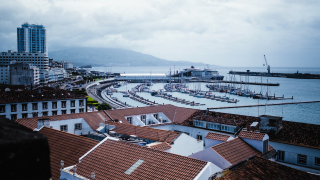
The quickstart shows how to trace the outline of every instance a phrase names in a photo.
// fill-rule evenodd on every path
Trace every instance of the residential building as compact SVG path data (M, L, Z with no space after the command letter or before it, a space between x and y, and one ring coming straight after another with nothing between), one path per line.
M61 171L60 179L73 179L77 180L82 179L90 179L93 174L95 179L172 179L208 179L213 174L222 170L220 168L209 162L194 159L145 147L121 141L107 137L80 158L79 161L72 166L66 167Z
M60 64L61 62L62 66L65 70L69 69L73 69L74 65L73 67L73 62L61 61Z
M39 68L35 66L21 62L11 61L10 66L9 64L10 72L10 85L32 85L30 84L34 85L32 86L39 85Z
M9 85L10 83L10 70L9 66L0 66L0 73L1 71L0 80L0 84L5 84Z
M269 133L270 139L269 144L273 146L277 150L278 154L277 161L285 164L291 166L295 166L295 168L304 169L308 168L308 172L311 172L320 174L320 125L302 123L296 122L286 121L282 120L282 127L280 131L276 134L273 133L273 131ZM273 124L270 125L274 126Z
M218 144L229 141L233 139L234 139L234 137L227 135L221 134L210 132L205 136L205 148L209 148Z
M27 91L10 91L0 92L0 115L12 120L20 118L37 117L65 114L70 114L82 112L86 112L86 97L81 96L64 90L45 90L37 89L39 90Z
M0 66L9 66L11 61L21 62L23 63L30 64L39 68L39 72L40 76L39 75L40 80L40 84L47 84L48 78L49 63L47 54L45 53L30 53L28 52L18 53L11 50L8 50L8 52L2 52L0 55Z
M105 112L108 116L109 120L118 120L125 124L130 124L140 126L142 126L155 124L182 123L188 118L196 112L199 110L194 109L177 107L169 104L166 105L159 105L143 107L131 108L124 109L106 110Z
M50 68L49 73L48 71L49 76L49 80L48 81L50 82L63 81L64 79L69 77L69 74L65 69L61 68Z
M171 131L155 129L147 127L141 127L128 124L112 122L107 121L106 123L107 133L113 136L120 137L128 139L133 135L137 139L141 139L146 142L148 147L152 147L152 146L160 144L161 142L165 142L169 144L171 148L166 149L166 152L187 156L200 151L203 150L203 141L193 138L183 133Z
M55 180L60 179L61 160L63 159L64 167L68 167L75 164L79 163L79 158L99 143L98 141L81 136L79 136L68 133L50 128L46 127L43 127L37 130L47 138L50 150L50 159L52 179Z
M212 175L208 180L219 180L242 179L257 179L261 180L280 179L302 179L315 180L320 178L320 176L295 169L266 159L258 156L253 156L232 166L227 169L223 170Z
M99 126L99 124L104 122L105 120L103 111L95 111L97 112L78 113L70 114L56 115L45 117L39 117L27 118L17 119L16 122L27 127L28 128L34 130L39 129L43 126L49 127L58 130L66 132L77 135L88 135L90 131L91 132L94 132L98 130Z
M238 137L234 139L229 141L223 142L199 152L193 154L188 157L190 157L202 160L211 162L216 165L222 169L228 168L228 167L238 163L252 156L256 155L261 156L263 155L269 158L273 158L276 154L276 152L268 143L269 138L267 134L242 131Z
M46 36L46 30L44 26L42 25L23 23L20 28L18 26L17 31L17 48L19 53L39 53L37 52L43 53L47 53Z

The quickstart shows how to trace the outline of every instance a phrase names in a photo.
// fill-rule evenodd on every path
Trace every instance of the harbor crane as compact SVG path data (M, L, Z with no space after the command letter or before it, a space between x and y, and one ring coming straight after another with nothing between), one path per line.
M264 54L265 63L267 63L262 65L265 66L266 65L267 66L268 74L270 74L270 65L268 65L265 55Z

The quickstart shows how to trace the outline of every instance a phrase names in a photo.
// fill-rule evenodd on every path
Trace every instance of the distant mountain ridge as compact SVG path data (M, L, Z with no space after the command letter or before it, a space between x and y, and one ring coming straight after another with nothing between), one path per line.
M129 50L114 48L103 48L81 47L73 48L63 50L55 51L49 51L49 58L53 58L54 61L66 61L73 62L75 66L82 66L86 65L99 66L169 66L174 65L189 66L193 65L200 66L204 66L204 63L198 63L186 61L172 61L166 60L149 55Z

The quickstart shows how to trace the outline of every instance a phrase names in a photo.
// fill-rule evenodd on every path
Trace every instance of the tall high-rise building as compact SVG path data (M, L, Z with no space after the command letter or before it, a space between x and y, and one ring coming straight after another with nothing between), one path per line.
M22 53L26 52L31 53L47 53L46 38L46 30L44 26L42 25L23 23L25 24L22 24L21 28L17 27L17 47L18 53Z

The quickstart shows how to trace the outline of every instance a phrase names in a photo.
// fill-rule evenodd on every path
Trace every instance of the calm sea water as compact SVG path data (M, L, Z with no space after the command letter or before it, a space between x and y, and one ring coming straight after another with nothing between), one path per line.
M262 77L252 77L254 76L249 77L249 82L280 83L280 86L267 87L265 86L249 85L248 89L265 94L267 92L278 97L283 96L290 99L293 95L293 99L281 100L259 100L246 97L242 97L223 93L214 93L217 95L227 95L228 97L240 100L237 104L231 103L223 102L202 98L198 98L177 92L171 92L172 96L200 103L206 105L200 106L191 106L175 102L152 96L148 93L141 92L139 95L160 104L171 104L182 107L201 109L205 109L209 107L223 107L247 105L262 104L266 104L288 102L313 101L320 101L320 80L314 79L301 79L279 78L274 77L270 78ZM245 108L235 108L216 110L215 111L246 115L255 116L264 114L276 116L282 116L285 120L309 123L316 124L320 124L320 103L309 103L307 104L303 104L289 105ZM139 74L162 73L169 74L170 67L161 67L92 67L93 70L105 71L123 73L135 73ZM252 71L265 72L267 68L239 67L217 67L212 69L219 71L220 74L225 76L225 80L231 79L228 73L230 70L239 71L244 71L248 70ZM294 73L298 71L304 73L320 74L320 68L272 68L270 72ZM121 93L114 93L113 96L117 97L124 102L133 106L141 107L145 105L129 98L123 98ZM206 83L188 83L189 89L192 89L201 87L201 90L209 90L205 87ZM138 84L132 83L125 86L119 87L119 91L132 90L130 89ZM164 83L156 83L150 88L153 90L163 89ZM171 67L171 71L176 70L181 70L187 67L177 67ZM236 80L240 80L245 81L244 77L236 76Z

